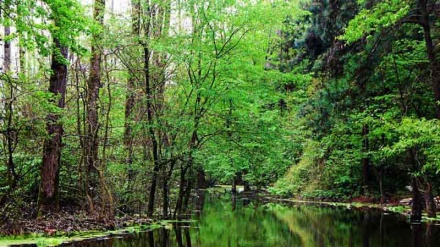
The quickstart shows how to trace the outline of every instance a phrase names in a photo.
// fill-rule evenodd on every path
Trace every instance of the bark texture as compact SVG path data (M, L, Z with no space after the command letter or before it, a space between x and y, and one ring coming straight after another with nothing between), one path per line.
M55 113L50 113L47 117L46 127L48 136L44 143L43 152L43 163L41 169L41 180L39 194L39 214L58 210L59 206L58 199L58 195L59 173L61 156L63 129L63 125L59 123L60 115ZM55 37L54 41L55 49L52 55L52 62L51 67L52 73L50 77L50 81L49 92L52 93L58 97L57 107L64 110L65 104L66 87L67 77L67 67L65 59L67 59L68 54L68 50L66 47L62 47L59 41Z
M98 108L99 92L101 81L101 74L102 52L98 44L102 36L102 32L96 32L93 36L91 51L90 70L89 78L87 82L87 95L86 136L85 149L86 159L85 157L86 165L86 193L88 200L90 211L95 211L93 199L98 193L98 176L97 178L98 170L98 150L99 146L98 133L99 129ZM94 19L102 28L104 20L105 0L96 0L94 6Z

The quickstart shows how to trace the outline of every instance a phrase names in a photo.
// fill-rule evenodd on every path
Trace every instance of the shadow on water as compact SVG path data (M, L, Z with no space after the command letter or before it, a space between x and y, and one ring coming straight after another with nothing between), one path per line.
M404 217L386 213L376 210L358 211L341 207L319 206L315 205L279 204L274 203L264 204L249 198L228 195L216 196L208 195L195 203L194 223L178 223L153 231L136 233L113 237L83 241L62 245L66 246L91 247L123 247L127 246L138 247L196 247L257 246L274 246L278 247L289 246L334 246L389 247L393 246L404 247L413 247L424 246L429 247L440 246L440 226L432 224L409 225Z

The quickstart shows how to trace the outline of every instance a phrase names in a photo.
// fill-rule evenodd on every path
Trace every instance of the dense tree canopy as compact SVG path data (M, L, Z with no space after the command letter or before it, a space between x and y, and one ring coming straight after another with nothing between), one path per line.
M179 217L189 209L191 193L215 184L244 185L245 189L269 189L272 193L287 196L340 200L362 197L384 202L407 192L405 186L411 185L414 216L419 217L423 204L431 216L435 215L434 197L440 184L436 176L440 168L440 124L439 2L434 0L346 0L274 0L239 1L223 0L130 0L126 12L115 10L115 1L96 0L90 5L77 0L2 0L0 4L2 70L0 76L0 221L8 221L18 217L42 217L69 205L89 212L111 227L116 212ZM29 215L18 214L28 208Z

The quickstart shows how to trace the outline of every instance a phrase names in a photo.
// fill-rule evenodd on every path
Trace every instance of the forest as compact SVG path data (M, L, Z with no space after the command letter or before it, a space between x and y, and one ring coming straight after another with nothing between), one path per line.
M116 219L122 215L141 215L157 219L183 219L192 208L191 198L201 190L218 185L231 185L231 192L236 193L239 186L246 191L262 191L276 197L310 200L348 202L354 200L384 204L411 197L411 219L420 220L424 211L428 217L436 217L436 196L440 190L440 62L440 0L93 0L0 0L0 225L2 233L12 233L21 226L18 220L45 219L82 212L108 229L114 228Z

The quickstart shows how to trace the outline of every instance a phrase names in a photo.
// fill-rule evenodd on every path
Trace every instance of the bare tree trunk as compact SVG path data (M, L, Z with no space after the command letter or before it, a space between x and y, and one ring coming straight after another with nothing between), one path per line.
M62 143L63 127L61 123L59 123L60 115L53 113L48 113L46 125L48 136L44 143L43 152L43 163L41 169L41 179L38 202L39 206L39 215L43 214L47 212L57 211L59 207L58 198L59 170L60 166ZM67 67L65 59L68 57L68 50L66 47L62 47L58 39L54 38L55 49L52 54L52 60L49 92L59 96L57 104L58 108L64 109L65 105L65 101L67 77Z
M86 132L86 141L85 145L86 151L86 194L91 212L96 212L93 198L97 196L99 198L100 208L99 216L107 223L112 224L114 216L114 213L110 204L112 204L111 197L109 194L104 175L104 166L99 163L98 155L99 145L99 128L98 109L99 93L101 85L102 55L102 51L99 43L102 39L102 30L93 34L91 51L90 70L89 78L87 82L87 110L86 123L87 127ZM95 0L93 18L102 29L104 26L105 0Z

